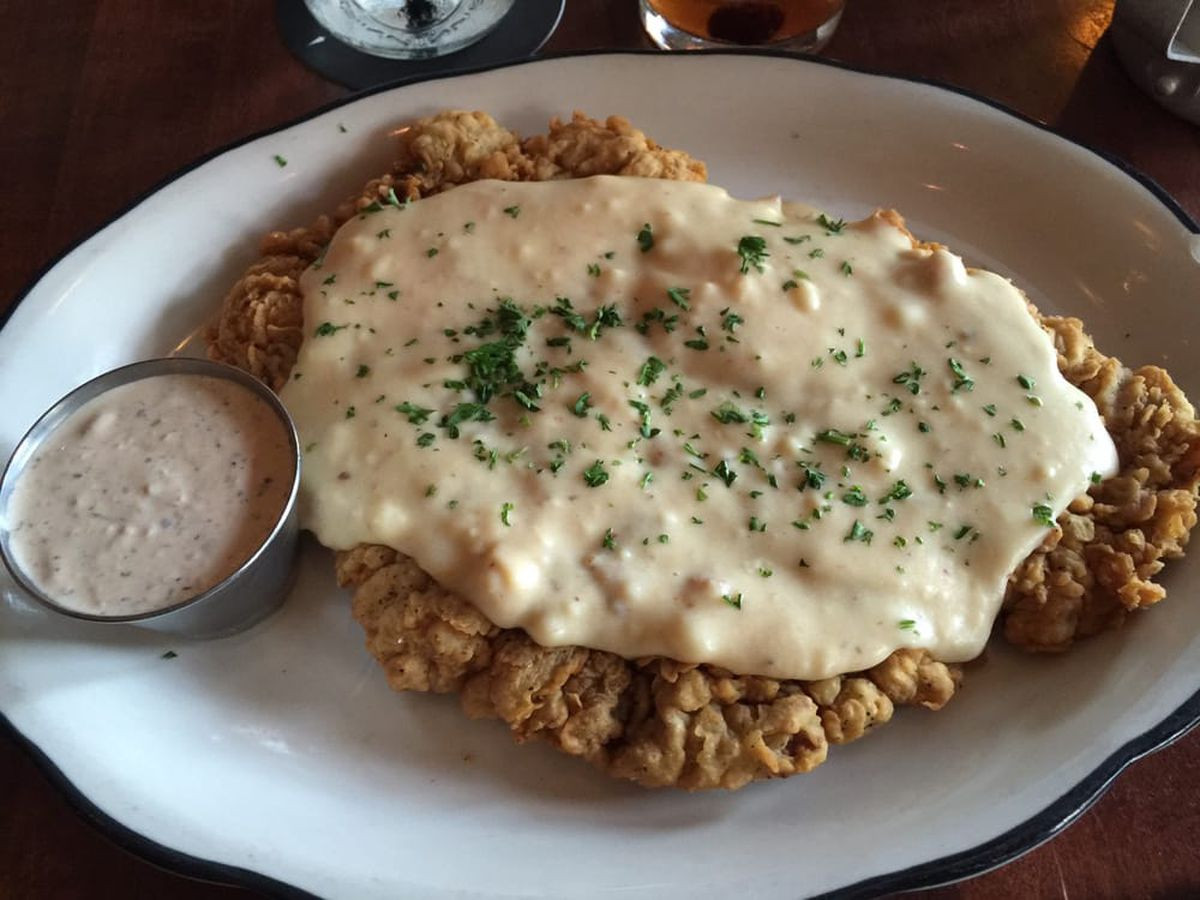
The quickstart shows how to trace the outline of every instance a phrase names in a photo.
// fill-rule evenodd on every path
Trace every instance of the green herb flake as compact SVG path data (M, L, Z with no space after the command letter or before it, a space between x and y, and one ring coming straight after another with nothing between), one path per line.
M649 223L645 223L636 235L636 241L642 254L648 252L653 248L655 242L652 227Z
M512 205L504 208L503 212L511 218L514 219L518 218L521 210L519 205Z
M614 533L611 527L606 529L602 542L603 549L615 550L617 545Z
M280 155L276 154L273 158L278 167L282 168L287 166L288 162L286 158Z
M361 364L357 367L355 377L358 378L366 378L370 373L370 367L365 364Z
M975 385L974 380L967 375L964 369L961 361L955 358L948 358L947 365L954 377L952 392L957 393L960 389L969 392L973 390Z
M515 507L511 502L504 502L501 507L500 514L500 521L507 527L511 527L511 513L514 511Z
M737 473L731 468L726 460L722 460L713 468L712 473L722 481L727 488L732 486L737 477Z
M842 219L831 220L826 214L820 213L817 217L817 223L826 230L827 234L833 235L842 233L847 225L846 221Z
M1055 524L1053 516L1053 511L1051 507L1047 505L1039 503L1032 506L1032 518L1038 523L1047 527L1051 527Z
M640 368L637 379L637 384L643 386L651 386L662 374L667 368L665 363L655 356L649 356Z
M859 507L867 505L868 500L860 486L854 485L842 495L842 501L849 505Z
M592 405L590 399L590 392L583 392L572 405L571 409L575 416L582 418L586 418Z
M590 487L595 488L604 485L609 479L609 474L605 469L601 460L597 459L594 463L583 471L583 481Z
M873 531L867 528L857 519L855 519L849 531L843 539L843 542L862 542L869 545L874 535Z
M683 310L690 310L690 289L678 287L671 287L666 290L667 297L670 301Z
M732 594L723 594L722 597L723 601L728 605L739 610L742 608L743 598L743 594L740 592Z
M748 274L752 267L759 273L764 272L764 261L770 255L763 237L755 235L748 235L740 238L737 247L737 253L740 259L740 265L739 270L741 274Z
M920 393L920 382L922 377L926 374L924 369L915 362L910 362L910 369L899 373L892 378L892 383L902 385L907 388L911 394L916 395Z
M344 330L350 326L346 324L336 326L329 322L322 322L314 331L315 337L325 337L330 336L341 330Z

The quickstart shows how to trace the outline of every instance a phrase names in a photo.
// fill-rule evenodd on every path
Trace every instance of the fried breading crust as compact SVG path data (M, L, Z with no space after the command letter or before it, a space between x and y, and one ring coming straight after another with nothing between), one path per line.
M363 545L337 555L338 582L354 589L353 612L367 634L367 645L396 691L458 692L469 716L503 719L518 741L540 738L613 774L651 787L737 788L752 780L807 772L824 760L830 743L849 743L890 719L898 704L938 709L954 695L962 673L919 650L899 650L870 670L812 682L736 675L720 668L655 658L636 660L579 647L541 648L520 630L498 628L466 601L441 588L409 558L389 548ZM1165 559L1180 553L1194 524L1200 433L1191 407L1163 371L1149 366L1134 373L1096 351L1077 320L1042 318L1058 347L1061 371L1095 399L1120 450L1121 473L1073 503L1044 544L1014 572L1005 602L1005 634L1028 649L1064 649L1076 638L1118 623L1128 611L1154 603L1163 593L1150 580ZM622 118L553 120L548 133L523 141L482 113L450 112L417 122L400 133L400 150L391 172L369 182L361 193L307 228L267 235L262 257L231 290L208 336L210 356L241 366L278 389L285 383L304 334L298 279L342 222L393 191L402 199L417 199L474 179L538 180L608 173L704 181L705 166L684 153L661 148Z
M1046 541L1011 575L1004 603L1004 634L1010 641L1033 651L1063 651L1072 641L1122 624L1130 612L1153 605L1165 596L1165 589L1151 580L1169 559L1181 556L1196 522L1197 486L1200 482L1200 431L1193 407L1164 370L1150 365L1132 371L1098 351L1077 318L1042 316L1041 321L1054 340L1061 372L1094 400L1118 449L1119 474L1094 486L1063 513Z
M464 710L474 718L502 718L518 741L540 738L613 774L652 787L737 788L752 780L807 772L824 761L829 743L848 743L891 718L896 704L939 708L953 695L960 678L959 669L933 661L925 651L901 650L868 671L811 682L738 675L713 666L683 664L658 657L630 661L611 653L578 647L544 648L518 629L500 629L468 603L440 586L408 557L382 546L361 546L337 555L337 573L340 584L354 588L353 613L366 630L368 650L381 662L390 685L397 691L459 692Z

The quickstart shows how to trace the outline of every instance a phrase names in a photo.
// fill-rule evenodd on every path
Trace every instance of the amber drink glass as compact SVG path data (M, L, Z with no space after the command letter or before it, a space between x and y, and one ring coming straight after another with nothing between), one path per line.
M733 46L759 46L813 52L821 49L833 35L843 11L845 0L639 0L642 24L650 38L662 48L673 50L702 49Z

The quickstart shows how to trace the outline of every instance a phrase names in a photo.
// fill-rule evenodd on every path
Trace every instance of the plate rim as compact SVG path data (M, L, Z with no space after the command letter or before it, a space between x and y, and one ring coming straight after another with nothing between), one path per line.
M176 181L209 162L236 149L368 97L407 86L559 60L602 56L717 57L755 57L814 64L879 78L910 83L955 94L1091 153L1149 191L1192 235L1200 236L1200 224L1156 181L1125 160L986 96L933 78L897 74L808 54L765 48L727 48L691 51L679 56L648 48L610 49L596 48L540 54L536 57L450 69L438 73L403 77L350 93L293 118L249 134L207 152L143 190L104 221L56 253L29 278L0 317L0 331L7 327L17 307L65 258ZM816 900L847 900L946 885L990 872L1038 848L1070 826L1093 806L1127 767L1182 738L1200 724L1200 688L1156 725L1126 742L1061 796L1030 817L997 836L968 849L860 880L816 896ZM0 732L14 740L68 803L91 826L123 850L172 873L199 880L263 891L277 896L308 900L317 896L294 885L256 871L189 854L161 843L105 813L65 774L43 750L0 710Z

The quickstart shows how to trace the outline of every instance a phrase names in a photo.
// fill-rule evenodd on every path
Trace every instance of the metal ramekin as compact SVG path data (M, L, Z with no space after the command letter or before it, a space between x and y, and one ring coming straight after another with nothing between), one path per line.
M54 612L79 620L110 624L127 624L183 636L203 638L224 636L245 629L278 608L288 593L297 543L298 527L296 505L300 476L300 447L292 419L273 392L252 376L230 365L192 358L162 358L130 364L102 374L70 392L43 414L19 442L0 477L0 557L15 581L27 595ZM294 458L291 489L275 526L257 550L240 567L212 588L167 608L132 615L108 616L83 613L62 607L22 570L11 551L7 512L11 496L23 470L45 439L82 405L113 388L146 378L161 375L195 375L221 378L235 382L264 400L283 424Z

